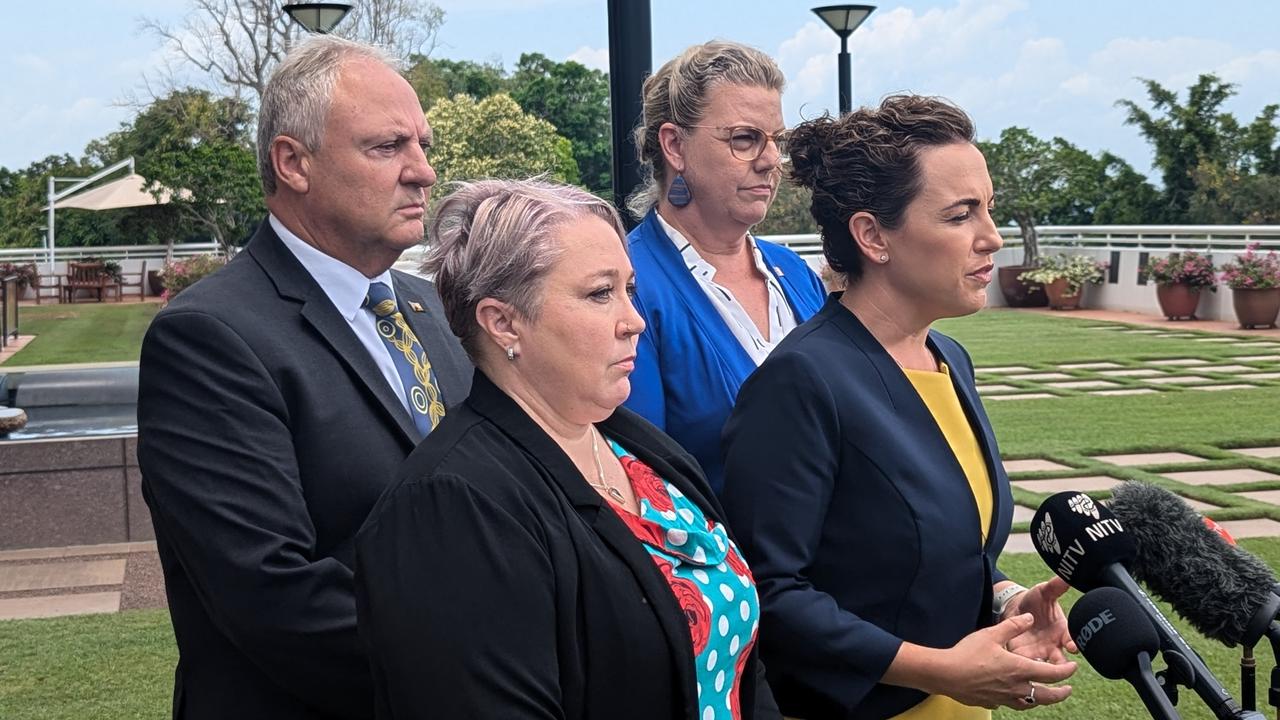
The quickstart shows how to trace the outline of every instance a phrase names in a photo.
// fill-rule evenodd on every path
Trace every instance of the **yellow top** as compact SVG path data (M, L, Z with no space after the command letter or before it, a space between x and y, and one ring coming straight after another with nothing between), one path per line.
M904 369L905 373L932 414L965 474L973 494L979 517L982 539L985 543L993 511L993 499L989 476L982 450L961 405L950 378L948 366L940 362L941 373ZM897 716L892 720L990 720L992 711L983 708L965 706L947 696L933 695L909 710Z

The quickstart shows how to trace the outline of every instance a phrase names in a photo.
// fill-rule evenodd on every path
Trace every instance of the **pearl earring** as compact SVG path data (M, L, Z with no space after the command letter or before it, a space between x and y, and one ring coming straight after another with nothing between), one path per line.
M882 253L879 257L879 262L883 264L888 262L890 257L886 254Z

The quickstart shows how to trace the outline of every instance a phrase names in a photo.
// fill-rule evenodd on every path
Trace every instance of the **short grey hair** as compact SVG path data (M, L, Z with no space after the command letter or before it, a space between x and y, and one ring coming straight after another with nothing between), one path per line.
M456 190L439 202L429 235L428 252L421 270L434 278L451 329L474 361L480 360L479 329L475 315L476 306L485 298L493 298L511 305L525 319L536 320L541 306L543 280L565 250L557 241L556 230L568 222L585 217L597 217L612 227L625 250L625 230L613 205L581 188L536 179L522 180L493 179L458 184Z
M784 75L772 58L758 49L737 42L715 40L690 47L661 67L644 82L642 89L642 118L633 133L633 140L641 166L642 183L627 199L627 209L638 219L643 218L656 203L667 180L665 162L659 136L660 126L669 122L683 128L699 123L705 115L708 95L713 88L722 85L758 87L782 92L785 87Z
M320 149L337 79L344 65L352 60L363 59L382 64L396 72L400 72L400 62L380 48L347 40L331 35L322 35L310 39L290 52L273 73L264 91L260 105L257 138L257 158L259 171L265 195L273 195L277 188L277 179L270 155L272 141L281 134L299 140L311 153Z

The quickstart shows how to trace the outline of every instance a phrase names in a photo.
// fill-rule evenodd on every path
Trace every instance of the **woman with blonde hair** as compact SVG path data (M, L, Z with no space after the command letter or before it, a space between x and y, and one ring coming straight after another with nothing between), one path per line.
M619 404L628 396L637 338L646 326L630 302L634 279L619 217L609 204L579 189L542 182L493 180L464 185L439 205L426 270L434 275L449 323L477 367L470 393L411 454L357 536L358 623L370 652L379 718L413 718L765 720L778 717L755 661L758 603L753 580L695 461L669 438Z
M785 81L774 61L758 50L737 43L716 41L691 47L662 66L644 83L643 116L634 139L649 181L629 200L629 208L642 222L629 236L638 279L636 304L649 329L640 339L628 406L664 430L699 460L715 492L721 487L720 434L740 386L785 335L820 309L825 293L820 280L799 256L785 248L751 236L750 229L765 217L777 189L786 144L780 97Z

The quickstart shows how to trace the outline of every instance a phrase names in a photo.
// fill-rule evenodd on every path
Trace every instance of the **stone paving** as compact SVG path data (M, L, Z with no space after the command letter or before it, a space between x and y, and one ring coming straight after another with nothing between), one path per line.
M1195 469L1208 463L1222 466L1224 459L1211 459L1181 452L1152 452L1089 456L1088 460L1120 468L1145 468L1169 482L1167 486L1180 494L1193 509L1211 517L1227 508L1183 495L1199 486L1226 491L1233 497L1280 507L1280 473L1247 467ZM1065 476L1073 469L1061 463L1043 458L1025 458L1003 462L1014 487L1033 492L1047 494L1070 490L1103 494L1123 480L1102 473L1079 476ZM1280 536L1280 522L1267 518L1222 520L1218 523L1236 538ZM1239 465L1245 465L1253 458L1270 459L1280 458L1280 446L1224 449L1239 457ZM1027 532L1012 533L1005 552L1035 552ZM1035 508L1019 504L1014 507L1014 524L1030 522ZM1060 473L1063 477L1045 476L1050 473ZM1032 477L1025 477L1029 473L1037 473ZM1255 490L1250 486L1263 486Z
M1170 352L1168 356L1121 362L1104 361L1030 365L980 366L975 368L979 393L987 400L1050 400L1065 397L1092 396L1122 396L1172 392L1246 390L1280 385L1280 353L1269 352L1280 347L1279 343L1260 341L1243 341L1238 337L1199 337L1196 342L1233 344L1228 357L1208 359L1188 356L1196 354L1183 351ZM1129 329L1112 324L1088 326L1089 330L1150 335L1154 337L1191 337L1184 334L1155 334L1155 330Z
M0 552L0 620L54 617L58 616L117 612L126 609L166 607L162 576L154 541L100 545L26 549Z

